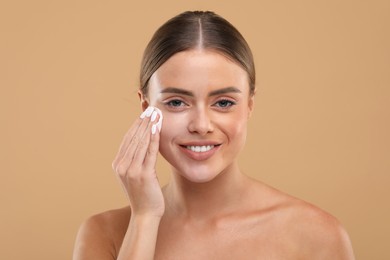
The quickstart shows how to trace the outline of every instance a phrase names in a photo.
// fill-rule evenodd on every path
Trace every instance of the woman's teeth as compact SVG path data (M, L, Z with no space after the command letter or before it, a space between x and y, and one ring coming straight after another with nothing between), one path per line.
M213 147L214 149L214 145L208 145L206 146L187 146L186 148L194 152L206 152L212 149Z

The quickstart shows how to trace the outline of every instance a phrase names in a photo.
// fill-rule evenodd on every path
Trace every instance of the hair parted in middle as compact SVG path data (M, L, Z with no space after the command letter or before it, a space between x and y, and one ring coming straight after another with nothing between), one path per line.
M194 49L208 49L218 52L239 65L248 73L250 95L255 93L255 67L252 53L248 44L239 31L229 22L220 16L210 11L187 11L172 18L162 25L155 33L146 48L142 59L140 75L140 89L146 97L148 93L148 84L151 77L157 69L176 53L183 51Z

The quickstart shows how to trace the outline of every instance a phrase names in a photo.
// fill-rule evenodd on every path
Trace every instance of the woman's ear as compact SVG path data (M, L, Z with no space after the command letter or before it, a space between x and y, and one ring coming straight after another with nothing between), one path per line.
M149 106L149 102L147 98L142 92L141 90L138 90L138 94L141 104L141 108L143 111L147 109L146 108Z
M255 95L255 93L254 93L250 95L248 102L248 107L249 109L248 114L248 118L250 117L254 109Z

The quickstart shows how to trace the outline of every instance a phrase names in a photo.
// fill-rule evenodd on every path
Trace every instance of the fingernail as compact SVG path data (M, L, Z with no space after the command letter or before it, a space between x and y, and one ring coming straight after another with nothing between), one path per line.
M146 117L144 116L149 117L150 117L150 116L153 110L153 107L149 107L141 114L140 118L142 119Z
M156 118L158 113L156 112L158 111L153 111L153 112L151 116L151 122L154 122Z
M150 117L154 109L153 107L149 106L147 109L146 117Z
M151 129L152 134L155 134L156 132L156 125L153 125Z

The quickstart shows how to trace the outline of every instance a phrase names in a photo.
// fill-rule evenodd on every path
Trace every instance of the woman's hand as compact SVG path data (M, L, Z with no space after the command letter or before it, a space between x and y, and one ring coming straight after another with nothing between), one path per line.
M120 180L129 199L132 212L132 217L143 216L161 217L163 215L165 208L163 195L157 178L155 169L159 146L159 132L161 128L162 115L159 109L152 107L148 107L134 123L126 134L123 140L118 153L112 165L113 168Z
M131 213L129 224L120 249L116 258L117 260L132 259L154 259L154 255L160 221L165 209L164 199L156 174L155 168L159 147L159 132L161 128L162 114L157 108L149 107L133 124L125 136L121 145L118 153L112 165L118 176L130 201ZM74 253L74 259L112 259L111 245L112 241L108 239L100 223L96 223L96 217L85 222L79 232Z

